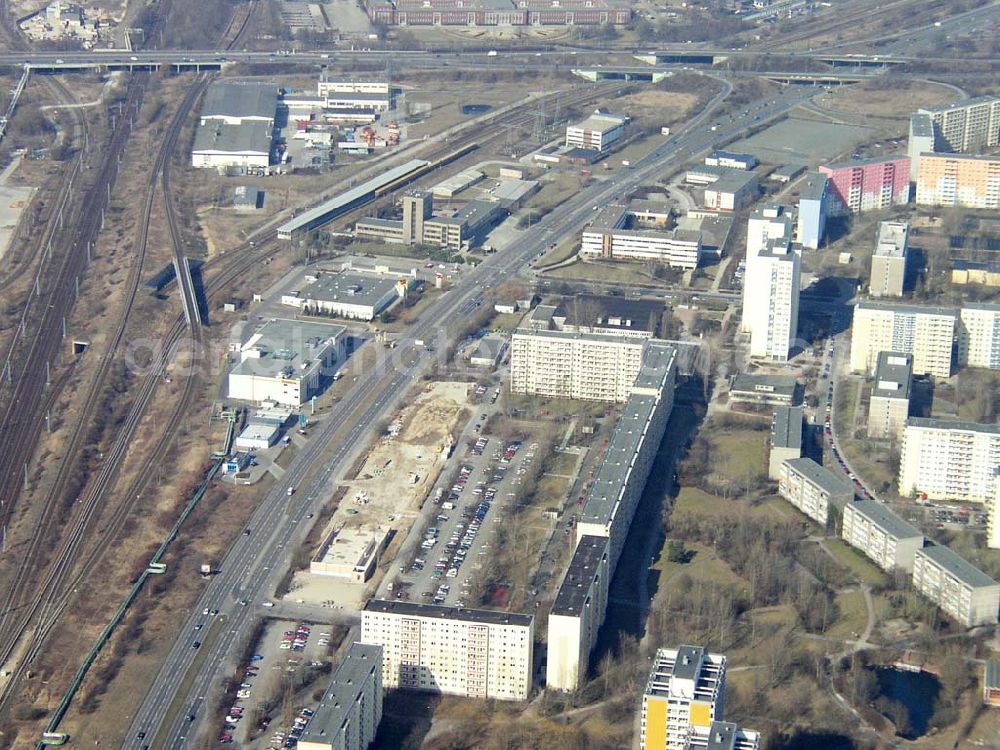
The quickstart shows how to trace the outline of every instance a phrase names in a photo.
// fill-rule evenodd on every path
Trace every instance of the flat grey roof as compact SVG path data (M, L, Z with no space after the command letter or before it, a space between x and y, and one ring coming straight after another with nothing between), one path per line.
M430 163L421 159L413 159L401 165L388 169L380 175L344 192L328 201L302 213L278 227L278 233L291 233L320 219L326 215L366 196L400 178Z
M706 648L698 646L681 645L678 650L672 674L675 677L694 681L700 673L702 664L705 658Z
M449 219L434 219L429 221L442 221L462 224L470 230L489 220L504 208L498 203L480 200L472 200L460 209Z
M496 199L500 201L515 201L519 200L537 188L539 184L538 181L514 179L503 179L496 188L493 194Z
M754 163L757 163L757 159L753 154L736 152L723 150L714 150L709 154L709 158L718 158L716 159L726 158Z
M933 121L929 113L914 113L910 119L910 131L912 136L921 137L934 137Z
M386 600L372 599L367 602L364 608L365 612L396 614L406 616L456 620L484 624L521 626L528 627L532 625L533 615L508 612L441 606L429 604L421 604L395 600Z
M617 115L600 111L596 111L583 120L571 126L574 127L603 133L624 124L629 118L624 115Z
M276 113L278 94L278 84L266 82L243 82L231 81L213 83L206 92L200 112L200 118L227 117L247 118L251 117L273 119Z
M775 409L771 429L771 441L772 447L781 448L797 448L801 449L804 411L803 406L780 406Z
M881 351L878 355L874 378L872 397L904 399L909 399L912 379L912 355L895 352Z
M395 289L397 279L392 277L382 277L356 273L343 272L324 274L298 292L301 299L313 299L325 302L337 302L361 305L374 305Z
M957 316L959 309L952 307L922 305L900 304L865 300L856 303L856 309L865 310L888 310L896 313L909 314L938 315L944 315Z
M507 344L507 340L505 337L491 334L484 337L480 340L475 350L471 355L472 358L489 359L495 360Z
M733 380L730 388L731 392L764 393L772 393L794 397L799 384L794 377L790 376L755 374L748 374L744 373L736 376Z
M249 358L235 366L231 372L237 374L276 377L282 374L289 379L299 379L309 374L322 363L320 357L327 347L329 341L343 335L347 328L340 325L279 319L271 319L260 325L242 344L247 349L260 349L260 358Z
M719 179L707 186L705 189L722 192L730 191L734 192L757 180L755 172L735 169L727 169L727 172L719 177Z
M403 230L403 220L387 219L375 217L367 217L369 218L360 219L356 222L356 226L359 225L375 226L385 228Z
M817 172L809 172L805 177L800 190L800 200L821 200L826 193L827 189L828 180L827 176Z
M883 503L867 499L857 498L849 505L855 510L888 535L898 539L905 539L923 537L922 532L893 512Z
M992 303L963 302L962 309L979 310L979 311L1000 313L1000 304ZM996 270L1000 270L1000 264L981 264L993 266Z
M646 342L642 355L642 363L633 386L635 388L650 388L662 390L672 383L668 382L676 357L676 348L672 345L656 339L651 339Z
M562 583L558 591L550 614L566 616L579 616L583 609L594 580L598 574L602 558L607 558L608 537L584 535L579 541Z
M807 165L798 163L790 163L792 164L781 165L772 172L772 176L777 177L786 177L790 179L796 176L807 169Z
M374 675L382 669L382 646L355 642L349 648L344 658L340 663L299 741L335 744L334 739L338 733L342 731L349 715L350 709L363 695L366 683L370 680L374 681Z
M825 169L837 170L847 168L857 168L873 164L894 162L904 160L908 161L908 157L904 154L894 154L862 159L852 160L825 165L819 169L827 168Z
M635 214L642 214L647 213L659 215L669 215L672 209L672 204L665 201L658 201L643 199L632 199L628 205L628 212Z
M923 114L929 114L940 113L962 109L972 106L996 102L1000 102L1000 97L992 95L984 95L948 105L941 105L930 107L919 108L918 113Z
M916 554L925 556L965 585L975 588L998 585L996 581L960 556L948 547L941 545L933 545L917 550Z
M853 494L853 487L845 480L834 474L810 458L803 457L799 458L788 459L784 462L800 474L825 491L833 495L848 493Z
M265 123L252 121L239 124L228 124L220 120L209 120L198 124L196 131L192 152L249 153L247 152L269 154L271 145L271 127Z
M934 418L910 417L907 421L908 426L913 426L934 429L948 429L983 433L1000 434L1000 425L977 423L969 421L953 420L947 420Z
M984 676L985 688L995 689L1000 688L1000 660L988 660L985 665Z

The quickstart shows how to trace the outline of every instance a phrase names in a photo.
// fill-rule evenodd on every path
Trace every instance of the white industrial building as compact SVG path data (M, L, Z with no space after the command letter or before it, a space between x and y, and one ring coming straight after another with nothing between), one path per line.
M704 190L704 206L709 209L723 211L737 211L752 203L757 198L758 186L758 179L755 173L741 170L730 170L725 174L706 186Z
M899 491L903 496L917 493L932 500L950 500L962 502L987 503L991 501L995 493L994 475L1000 464L1000 425L912 417L907 420L901 452L898 481Z
M235 439L235 449L248 451L265 450L276 443L284 420L278 418L254 416L249 419L246 426Z
M346 330L343 326L277 319L269 319L254 329L245 324L236 325L229 346L230 357L237 362L228 375L228 398L260 403L269 402L297 408L319 393L323 377L332 375L334 368L345 356Z
M273 127L277 108L278 88L277 84L245 81L218 81L208 86L199 114L201 125L210 122L220 122L230 125L238 125L252 123Z
M752 170L757 166L758 162L755 156L747 153L742 153L730 152L722 150L715 150L705 157L704 162L706 166L714 166L732 169L747 170Z
M613 204L603 208L582 232L580 255L587 257L649 261L663 263L675 268L692 269L697 267L701 258L702 244L701 232L679 229L646 229L639 226L627 228L630 222L641 218L640 209L633 211L631 207Z
M309 283L300 290L293 290L281 296L281 303L302 310L305 314L333 316L355 320L370 321L398 300L405 298L413 275L376 275L347 272L309 274L304 279Z
M450 199L460 192L477 183L485 178L484 172L472 169L467 169L443 180L432 187L431 192L434 197L441 198Z
M853 488L845 481L811 459L804 457L785 460L779 470L778 491L781 496L806 515L822 526L826 526L829 519L829 505L843 507L854 498Z
M983 303L965 303L960 312L958 327L958 362L960 366L996 369L1000 369L1000 305Z
M913 355L913 374L925 374L945 378L951 376L953 347L959 311L954 308L896 304L863 301L856 304L853 318L850 363L851 371L868 373L874 371L880 351L890 351Z
M600 152L606 150L615 142L623 138L628 117L624 115L616 115L599 109L580 123L567 126L565 143L569 147L581 148Z
M335 671L296 746L301 750L367 750L374 740L383 713L382 648L376 645L353 643Z
M379 645L383 647L383 683L386 688L428 691L476 698L523 701L528 698L532 686L534 621L531 615L506 612L468 609L372 599L366 604L362 614L362 642Z
M363 583L371 577L388 542L389 529L376 526L364 526L356 527L348 526L333 530L324 541L310 563L310 573L314 575L327 576L345 579L358 583Z
M862 552L884 570L891 571L897 568L912 572L915 552L923 547L924 537L920 531L891 511L882 503L867 499L856 499L844 505L841 535L845 542Z
M941 609L967 628L983 625L992 625L997 622L1000 609L1000 584L945 546L935 545L916 550L914 558L913 579L914 588L937 604Z
M272 83L246 82L216 82L209 87L202 103L192 151L192 166L199 168L215 168L221 170L237 169L244 172L257 173L266 172L271 162L272 138L277 105L278 87Z

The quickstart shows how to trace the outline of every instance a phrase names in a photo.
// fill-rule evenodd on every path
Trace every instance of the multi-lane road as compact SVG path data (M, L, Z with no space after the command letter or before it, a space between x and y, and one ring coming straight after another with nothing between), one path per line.
M552 242L579 230L590 218L594 209L660 175L669 162L687 158L741 135L747 128L779 115L813 95L799 90L786 90L768 100L755 102L731 121L710 122L712 110L730 91L728 86L676 136L671 137L628 170L588 186L545 217L513 246L465 274L459 284L426 310L374 371L363 374L340 402L341 410L333 413L261 503L250 522L251 536L239 535L181 631L135 717L122 747L137 750L156 740L157 747L182 748L192 742L201 720L220 695L221 683L235 665L233 661L252 628L257 603L270 595L294 548L305 537L307 516L316 512L330 494L333 483L369 443L374 425L398 407L399 402L445 348L442 341L452 338L463 315L476 305L485 289L494 288L544 252ZM193 648L195 625L206 620L202 610L219 610L219 620L198 633L205 633L201 648ZM433 353L414 345L415 340L438 340ZM321 459L323 467L313 476L309 476Z

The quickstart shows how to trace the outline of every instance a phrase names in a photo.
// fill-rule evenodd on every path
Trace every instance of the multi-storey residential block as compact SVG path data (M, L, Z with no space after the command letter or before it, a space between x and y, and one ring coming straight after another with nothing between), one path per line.
M779 406L775 408L771 426L770 439L770 447L768 467L768 477L773 480L777 480L780 475L781 464L787 459L798 458L802 456L802 432L804 413L803 407Z
M610 574L607 537L585 535L580 538L549 615L547 629L547 653L546 684L551 689L572 691L578 688L586 675L589 657L605 617Z
M639 226L628 227L638 217L631 207L613 204L603 208L582 232L580 254L584 256L617 259L652 261L683 269L693 269L697 267L701 258L702 242L702 232L678 229L669 230Z
M847 543L861 551L885 570L890 571L896 568L912 571L915 552L923 547L924 537L920 531L891 511L882 503L866 499L855 499L845 505L843 510L842 537Z
M1000 425L910 417L905 428L900 461L898 482L900 494L920 493L930 499L945 499L966 502L987 503L994 497L994 473L1000 464Z
M811 459L803 457L784 461L779 471L778 488L780 495L806 515L824 527L829 521L829 506L833 504L841 508L854 498L853 488L845 481Z
M869 291L872 297L901 296L904 292L907 267L909 226L906 222L885 221L880 222L875 250L873 255Z
M755 731L744 729L735 723L722 721L714 721L707 732L703 733L699 731L692 734L687 746L691 750L760 750L760 734Z
M711 653L702 647L682 646L677 649L659 649L643 697L641 723L640 746L643 750L687 750L694 735L707 735L714 721L723 719L724 712L726 656Z
M913 367L911 355L894 352L879 352L871 393L867 431L869 437L880 439L896 439L902 437L909 411Z
M961 310L958 328L958 362L960 366L1000 369L1000 305L981 303L965 303Z
M988 660L984 666L984 677L983 700L984 704L993 707L1000 707L1000 660Z
M916 590L925 595L965 627L996 624L1000 608L1000 584L945 546L935 545L917 550L914 556L913 583Z
M792 249L787 239L768 240L767 245L746 265L743 316L744 324L750 332L750 356L776 361L786 361L794 345L797 334L800 285L800 258Z
M313 714L306 729L299 738L298 747L302 750L366 750L374 740L382 715L383 702L382 667L382 646L354 642L337 668L330 683Z
M810 172L806 176L800 188L800 195L798 207L797 240L806 249L818 249L825 233L825 222L828 211L829 195L829 181L826 175L819 172Z
M896 205L906 204L909 200L910 185L909 158L904 157L885 157L820 166L818 170L830 179L830 215L854 214L870 210L880 210Z
M934 136L934 146L932 150L938 152L953 152L957 153L981 151L997 145L1000 134L1000 96L982 96L953 104L919 109L917 114L929 116Z
M383 683L386 687L428 691L472 697L506 700L526 700L531 690L534 628L532 615L417 604L401 601L369 600L362 614L362 642L383 646Z
M603 151L607 149L614 143L624 137L625 126L629 118L624 115L612 114L599 109L583 121L576 124L567 126L565 142L567 146L598 151Z
M916 201L917 205L995 209L1000 208L1000 157L950 154L925 154L921 155L919 171L916 175Z
M913 371L917 374L929 374L939 378L951 376L952 353L959 310L952 308L894 304L863 301L856 304L853 322L850 365L852 371L873 372L879 352L890 351L911 354L913 358Z
M915 179L919 173L921 154L926 153L932 153L936 151L933 119L927 114L916 113L910 116L908 146L907 151L910 161L910 171L911 179Z
M782 205L770 204L752 212L748 220L745 261L747 270L760 252L766 248L769 242L783 240L792 241L796 225L796 212ZM749 289L750 285L744 280L742 296L742 309L746 310L748 305L748 297L751 293ZM751 321L744 315L741 324L741 331L749 334Z
M987 501L987 527L986 542L988 547L992 549L1000 549L1000 468L999 466L993 477L993 490L992 494Z

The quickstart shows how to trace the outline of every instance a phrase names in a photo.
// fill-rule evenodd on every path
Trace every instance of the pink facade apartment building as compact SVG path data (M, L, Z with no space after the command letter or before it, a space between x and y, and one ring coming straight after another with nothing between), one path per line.
M819 167L818 171L830 179L830 191L829 214L834 215L853 214L908 203L910 194L910 162L908 156L894 156L846 162Z

